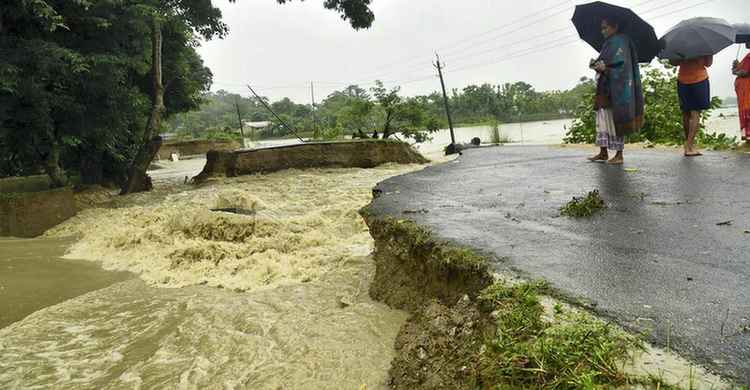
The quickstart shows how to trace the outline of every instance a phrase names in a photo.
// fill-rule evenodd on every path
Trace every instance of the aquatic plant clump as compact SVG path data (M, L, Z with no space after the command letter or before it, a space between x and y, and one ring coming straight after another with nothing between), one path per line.
M561 215L576 218L589 217L601 210L607 207L598 190L593 190L584 197L575 197L569 202L563 206L560 210Z

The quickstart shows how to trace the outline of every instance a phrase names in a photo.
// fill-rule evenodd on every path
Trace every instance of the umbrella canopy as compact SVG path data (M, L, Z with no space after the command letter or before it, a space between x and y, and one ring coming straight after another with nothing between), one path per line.
M660 40L664 49L658 54L661 59L681 60L694 58L716 54L725 48L735 43L736 31L734 27L722 19L700 17L682 21L667 32Z
M735 42L738 43L745 43L750 42L750 23L745 23L741 24L734 24L733 26L735 29L737 34Z
M605 41L601 31L601 23L603 19L613 19L618 21L620 32L626 34L634 43L637 50L639 62L648 64L656 56L660 48L658 40L653 27L628 8L621 7L599 1L576 6L575 12L572 21L576 28L581 39L590 44L596 50L600 52Z

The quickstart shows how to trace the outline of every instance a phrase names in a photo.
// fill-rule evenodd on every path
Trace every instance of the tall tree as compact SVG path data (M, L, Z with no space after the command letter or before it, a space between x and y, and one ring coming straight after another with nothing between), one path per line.
M158 133L161 126L162 117L166 108L164 101L165 88L163 82L163 54L164 38L163 29L165 24L174 24L181 25L208 40L215 37L222 38L228 32L228 28L221 20L221 11L212 5L211 0L148 0L135 5L142 13L150 26L151 48L151 110L142 135L137 153L129 169L127 181L123 187L121 193L125 194L147 190L151 190L151 182L146 172L153 159L161 146L162 140Z
M162 47L163 43L162 26L166 21L175 20L183 22L204 38L209 39L216 37L221 38L229 31L221 19L221 11L213 6L210 0L152 0L141 6L145 15L150 21L151 28L152 74L152 110L142 136L141 146L129 170L128 180L120 193L124 194L151 189L150 179L146 173L148 167L158 151L162 141L156 132L160 128L164 107L164 87L162 77ZM371 0L325 0L324 7L340 12L342 19L349 21L354 29L368 28L374 20L374 15L369 7ZM291 0L277 0L281 5Z

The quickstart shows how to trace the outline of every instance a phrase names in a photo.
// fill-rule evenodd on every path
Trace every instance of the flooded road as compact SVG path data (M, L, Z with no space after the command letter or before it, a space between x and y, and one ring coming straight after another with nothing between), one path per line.
M371 389L386 388L387 371L394 353L393 340L408 315L371 300L367 291L375 268L370 255L374 243L356 210L370 202L372 186L387 177L419 169L423 166L388 165L373 169L328 169L296 171L218 180L197 188L163 176L165 190L109 200L105 205L92 207L47 233L45 239L18 248L17 253L25 253L25 271L15 267L14 275L3 272L0 280L11 280L14 296L4 300L17 305L34 289L47 290L35 305L28 306L18 320L0 329L0 389L107 389L111 388L258 389ZM79 288L75 294L61 295L54 286L69 282ZM130 280L116 279L127 271L139 277Z

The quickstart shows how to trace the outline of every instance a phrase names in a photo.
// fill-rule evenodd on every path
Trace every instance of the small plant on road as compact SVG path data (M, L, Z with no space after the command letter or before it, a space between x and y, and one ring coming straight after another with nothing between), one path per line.
M575 197L560 209L561 215L576 218L589 217L598 211L607 207L598 190L593 190L584 197Z

